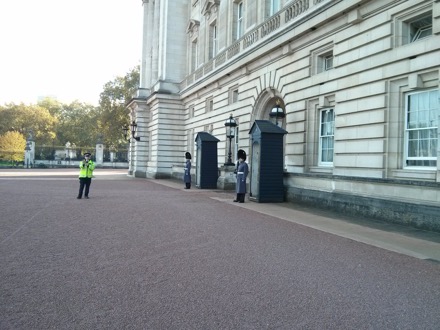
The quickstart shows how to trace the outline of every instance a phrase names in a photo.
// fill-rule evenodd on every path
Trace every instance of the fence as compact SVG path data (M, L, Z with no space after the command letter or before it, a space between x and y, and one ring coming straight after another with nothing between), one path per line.
M83 158L84 153L89 152L92 154L92 160L96 161L95 154L95 147L73 147L67 148L64 146L36 146L34 153L34 161L27 164L25 164L25 151L14 151L2 152L0 155L0 167L7 167L11 168L20 167L37 167L41 168L50 167L77 167ZM103 167L126 168L128 167L128 150L124 148L110 150L105 149L103 153ZM22 160L18 161L14 161L12 155L23 155Z

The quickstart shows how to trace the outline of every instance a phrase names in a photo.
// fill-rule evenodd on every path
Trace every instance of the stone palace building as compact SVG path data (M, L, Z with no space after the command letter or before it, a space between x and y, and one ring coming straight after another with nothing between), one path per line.
M129 174L137 177L158 178L176 177L183 173L184 155L188 150L193 156L193 168L197 163L197 147L195 140L199 132L206 132L217 139L219 173L223 171L228 157L229 146L224 123L232 115L237 124L231 147L233 158L239 148L246 151L252 173L252 142L249 133L256 120L270 120L270 112L278 106L282 111L275 122L287 132L283 137L283 163L282 173L285 201L297 203L306 203L440 231L440 146L439 142L440 0L142 0L144 17L141 75L138 92L127 106L132 120L136 123L138 140L132 139L130 147L131 160Z

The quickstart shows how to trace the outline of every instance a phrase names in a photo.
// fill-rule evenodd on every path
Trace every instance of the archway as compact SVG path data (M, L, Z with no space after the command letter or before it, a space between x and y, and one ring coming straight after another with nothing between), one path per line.
M285 114L285 104L283 99L280 93L274 88L266 88L258 97L253 108L251 116L251 125L256 120L271 120L269 115L272 109L276 106L278 100L279 106L283 109ZM285 120L280 127L285 129Z

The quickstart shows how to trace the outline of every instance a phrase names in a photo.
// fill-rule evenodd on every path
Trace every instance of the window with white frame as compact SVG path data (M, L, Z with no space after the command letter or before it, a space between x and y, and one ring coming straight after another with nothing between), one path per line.
M210 112L213 111L213 98L211 97L207 99L206 98L205 109L206 107L206 112Z
M215 22L214 24L210 25L210 31L209 36L210 40L209 59L210 59L214 58L217 54L218 50L218 36L217 25Z
M198 57L199 57L198 47L198 43L196 38L192 43L191 54L191 72L196 70L198 66L199 61Z
M320 116L319 139L319 164L324 165L333 165L334 145L334 124L335 120L333 108L329 108L320 110Z
M330 53L323 56L322 57L322 67L323 71L327 71L333 68L333 55L334 54Z
M280 10L280 0L270 0L270 16L274 15L274 14Z
M239 94L237 86L229 89L229 104L232 104L238 102Z
M235 138L234 136L235 140L235 145L237 145L238 147L239 141L239 126L236 126L235 129Z
M417 10L412 10L402 14L402 15L395 17L395 33L394 31L396 37L395 42L396 46L399 46L412 43L426 38L432 36L433 32L433 23L434 25L433 17L432 4L426 4Z
M410 21L406 23L406 28L408 29L407 34L408 32L408 41L411 43L422 39L428 37L432 35L432 16L430 13L429 15L418 18Z
M188 110L188 118L190 119L194 117L194 107L193 105L189 107Z
M239 149L239 138L240 140L239 131L239 126L236 126L235 129L235 133L234 140L231 146L232 161L234 162L235 156L233 155L236 155ZM237 123L238 125L238 122Z
M333 69L334 65L334 61L333 44L328 44L320 48L311 52L312 70L312 74L318 74L322 72L328 71Z
M243 2L241 1L237 3L234 5L235 9L236 27L235 40L237 40L243 35L244 31L244 11Z
M317 64L317 73L318 73L330 70L333 68L333 53L331 50L330 52L326 52L326 53L319 56L318 55Z
M405 128L406 166L427 167L437 167L438 127L438 118L440 114L439 90L431 90L420 92L406 94L406 119Z

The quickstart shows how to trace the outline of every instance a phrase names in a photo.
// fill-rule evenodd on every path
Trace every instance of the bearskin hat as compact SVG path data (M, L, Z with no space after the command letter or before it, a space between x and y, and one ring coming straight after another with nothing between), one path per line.
M244 150L240 149L241 150L238 150L237 154L237 158L239 159L243 159L245 162L246 158L246 152Z
M185 153L185 158L187 159L191 159L191 154L188 152Z

